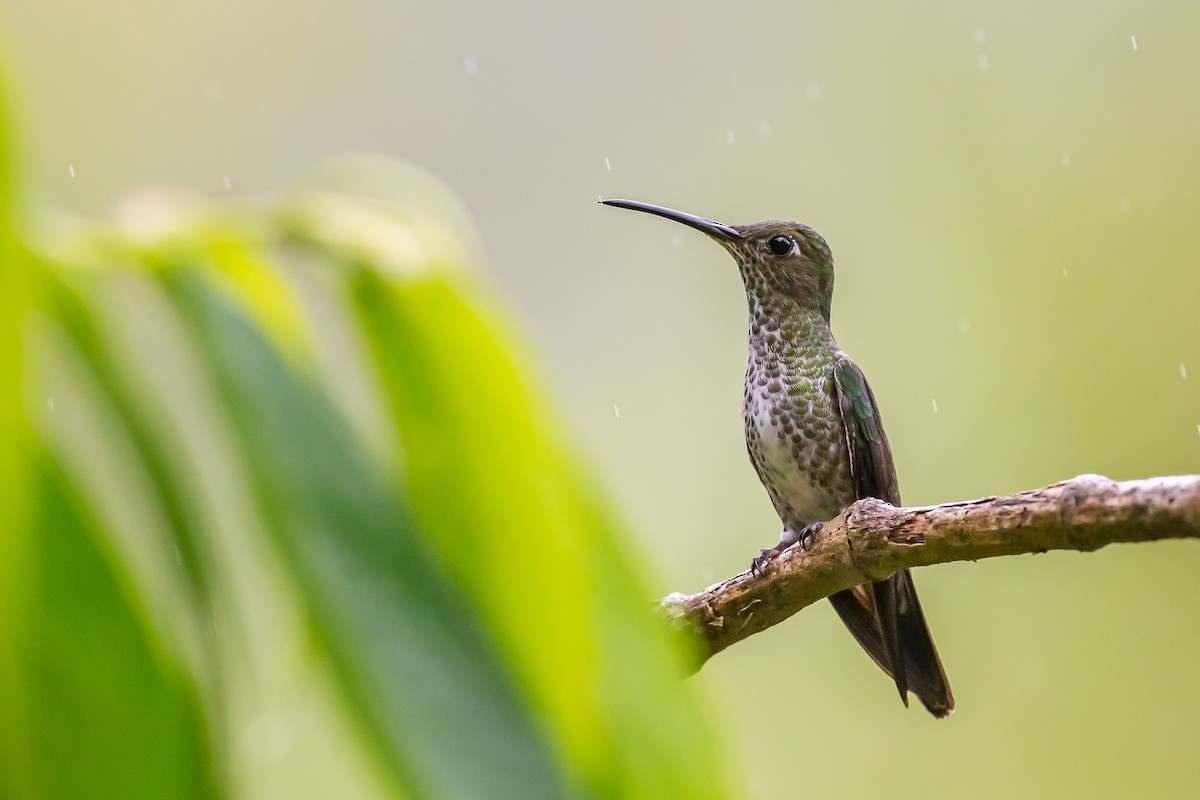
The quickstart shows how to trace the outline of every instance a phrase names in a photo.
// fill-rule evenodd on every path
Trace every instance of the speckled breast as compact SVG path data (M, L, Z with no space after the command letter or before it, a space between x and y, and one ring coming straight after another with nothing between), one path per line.
M834 402L832 370L838 353L832 348L817 348L806 354L752 346L748 361L743 411L747 448L755 468L785 526L797 529L807 524L830 519L855 500L842 421Z

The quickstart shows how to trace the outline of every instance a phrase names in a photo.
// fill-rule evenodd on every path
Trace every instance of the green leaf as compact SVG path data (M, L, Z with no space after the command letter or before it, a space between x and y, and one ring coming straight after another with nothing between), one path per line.
M206 366L215 378L241 445L241 452L268 524L300 580L316 627L329 650L351 701L412 793L421 797L550 797L563 795L562 779L551 756L472 615L451 588L415 534L410 520L333 408L314 385L292 374L264 338L196 273L174 270L162 274L168 291L195 334Z
M0 796L7 798L212 798L218 794L207 724L195 687L178 664L156 647L121 569L113 570L112 552L67 475L53 465L43 445L35 439L26 405L44 408L50 401L40 389L26 350L31 340L36 298L44 298L43 274L17 238L13 218L15 189L11 186L6 114L0 113L0 387L0 575L0 781Z
M38 460L34 461L35 506L30 557L24 566L31 593L28 599L22 685L28 724L27 761L21 765L31 784L24 787L31 796L43 798L201 798L218 796L207 730L195 691L178 666L151 649L141 620L95 542L60 473ZM22 792L4 792L5 797L21 796Z
M683 683L685 654L653 611L652 602L619 545L617 532L569 453L552 412L527 379L503 328L453 267L436 259L414 259L410 253L438 253L437 236L411 236L421 228L419 214L368 188L340 200L343 218L357 213L362 221L334 228L309 225L301 238L315 257L339 260L351 276L351 300L369 344L400 439L404 466L401 478L422 530L483 618L511 663L534 708L547 719L591 789L605 796L723 796L724 778L716 760L694 758L711 747L709 727ZM329 209L331 196L302 197L297 205ZM406 240L394 231L403 226L411 234Z
M0 494L3 597L12 614L0 617L0 700L0 786L5 797L488 797L721 797L727 794L707 719L683 677L687 653L656 614L604 503L584 475L490 301L464 278L468 227L428 180L405 168L376 161L342 167L338 189L305 189L270 209L238 209L236 218L171 196L144 195L123 228L60 229L52 257L36 256L24 268L23 306L0 304L0 326L25 333L25 351L0 351L22 392L4 392L2 444L16 475L32 476L17 493ZM119 759L103 778L84 786L88 776ZM51 765L72 755L78 760L51 775Z

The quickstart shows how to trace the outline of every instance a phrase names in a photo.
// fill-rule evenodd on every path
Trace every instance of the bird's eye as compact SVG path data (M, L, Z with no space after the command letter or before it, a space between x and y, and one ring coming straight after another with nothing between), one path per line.
M771 238L768 242L768 247L773 254L777 256L784 256L790 253L794 249L795 245L794 241L789 237L782 235L778 235Z

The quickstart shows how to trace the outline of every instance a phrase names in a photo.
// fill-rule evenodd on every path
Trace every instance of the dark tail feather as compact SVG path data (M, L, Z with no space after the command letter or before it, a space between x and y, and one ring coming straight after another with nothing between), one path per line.
M864 586L860 586L840 592L828 597L844 624L867 653L881 669L891 676L890 660L884 646L874 611L874 602Z
M946 717L954 708L954 699L924 618L911 577L905 569L885 581L870 585L870 591L862 586L832 595L830 600L843 622L866 652L887 674L896 679L890 664L899 663L903 677L896 683L904 697L911 690L934 717ZM895 635L891 647L885 646L880 623ZM891 609L876 617L877 602ZM889 649L898 654L891 657ZM886 588L880 584L892 584Z
M893 679L902 700L907 708L909 685L901 632L900 620L902 604L898 576L894 575L883 581L872 582L869 587L870 594L874 602L875 614L882 637L882 642Z
M904 570L889 578L897 583L899 637L910 688L935 717L945 717L954 710L954 699L944 670L923 614L913 581L908 570Z

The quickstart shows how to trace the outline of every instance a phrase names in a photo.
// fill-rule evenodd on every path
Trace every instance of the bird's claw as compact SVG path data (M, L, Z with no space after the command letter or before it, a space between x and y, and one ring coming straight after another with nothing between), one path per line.
M798 539L798 544L801 549L806 551L814 545L816 540L816 536L824 525L822 522L815 522L806 526L799 532Z
M759 556L752 559L751 566L751 575L757 575L765 573L766 568L770 560L775 554L773 548L761 549Z
M771 560L793 545L798 545L802 551L807 551L815 544L816 538L824 523L818 522L807 525L798 532L787 529L781 537L780 542L774 547L761 550L759 555L751 560L751 574L755 576L765 573L766 568Z

